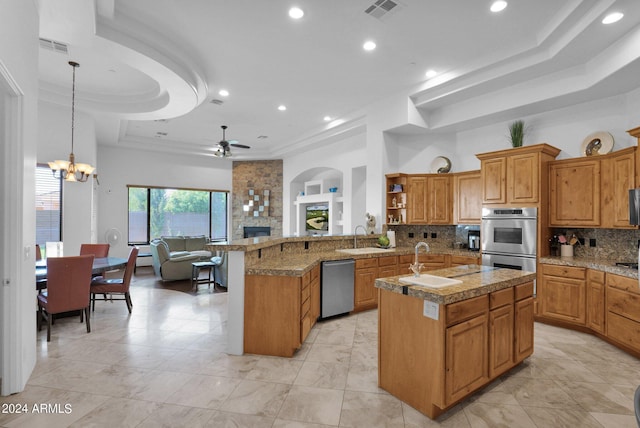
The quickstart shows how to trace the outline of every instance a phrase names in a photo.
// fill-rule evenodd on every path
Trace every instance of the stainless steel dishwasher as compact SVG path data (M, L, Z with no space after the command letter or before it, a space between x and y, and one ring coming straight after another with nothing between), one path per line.
M321 314L320 319L326 318L350 312L354 307L354 279L355 261L352 259L343 259L345 260L328 261L322 262L321 283Z

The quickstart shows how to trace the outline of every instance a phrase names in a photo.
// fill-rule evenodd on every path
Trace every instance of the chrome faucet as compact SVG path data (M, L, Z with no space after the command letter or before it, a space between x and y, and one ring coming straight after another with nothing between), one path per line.
M418 258L419 248L423 247L426 249L426 253L430 251L430 249L429 245L425 242L419 242L415 247L415 254L414 263L409 266L409 269L414 273L414 277L418 277L420 275L420 271L423 269L424 265L425 264L419 263Z
M354 249L358 248L357 247L357 230L362 227L363 233L365 236L367 235L365 227L362 225L357 225L354 230Z

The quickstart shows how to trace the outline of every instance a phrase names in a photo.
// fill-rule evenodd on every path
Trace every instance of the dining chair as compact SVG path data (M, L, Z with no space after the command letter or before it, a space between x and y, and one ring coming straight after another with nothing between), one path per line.
M40 260L42 259L42 255L41 248L38 243L37 245L36 243L35 248L35 261Z
M47 322L47 341L51 341L51 328L53 315L73 311L80 310L80 323L86 318L87 333L91 333L89 316L91 275L94 256L90 255L76 256L51 258L47 258L47 290L37 295L39 312L38 321L38 330L40 330L44 318Z
M96 258L109 257L109 244L81 244L80 247L80 255L85 256L91 254L93 254Z
M101 276L96 277L92 280L90 289L92 308L95 312L95 301L100 300L104 301L111 300L124 300L131 315L132 309L132 303L129 291L131 279L134 271L137 257L139 250L137 247L133 247L130 252L123 277L119 279L108 279ZM114 299L112 295L121 295L124 297ZM97 298L96 294L101 294L103 298ZM110 296L107 298L107 293Z

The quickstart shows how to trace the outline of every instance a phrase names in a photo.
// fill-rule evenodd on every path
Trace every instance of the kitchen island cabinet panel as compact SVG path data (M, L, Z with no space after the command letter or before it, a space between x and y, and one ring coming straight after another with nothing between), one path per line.
M488 361L488 320L486 313L446 329L446 383L445 405L451 404L465 397L478 388L488 382L489 378Z
M375 283L379 290L378 329L378 372L379 386L431 418L435 418L522 360L514 360L514 343L518 343L517 331L533 335L533 315L524 316L527 311L521 311L518 320L514 320L515 306L512 288L531 283L534 274L507 269L496 269L480 266L463 266L435 271L435 275L462 279L462 284L432 291L422 287L404 286L399 277L379 279ZM521 302L532 304L532 297L526 297ZM494 310L489 311L490 301L494 302ZM533 340L528 343L532 347L526 355L531 355ZM517 321L528 325L516 325ZM492 364L491 358L499 363Z
M514 356L516 363L522 361L529 356L533 354L534 346L534 304L533 297L529 297L515 302L515 347Z

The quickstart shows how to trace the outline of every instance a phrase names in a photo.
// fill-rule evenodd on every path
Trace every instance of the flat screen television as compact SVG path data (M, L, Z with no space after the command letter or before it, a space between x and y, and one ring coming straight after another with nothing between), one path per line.
M328 232L329 228L329 212L328 205L310 205L306 207L305 230L309 232Z

